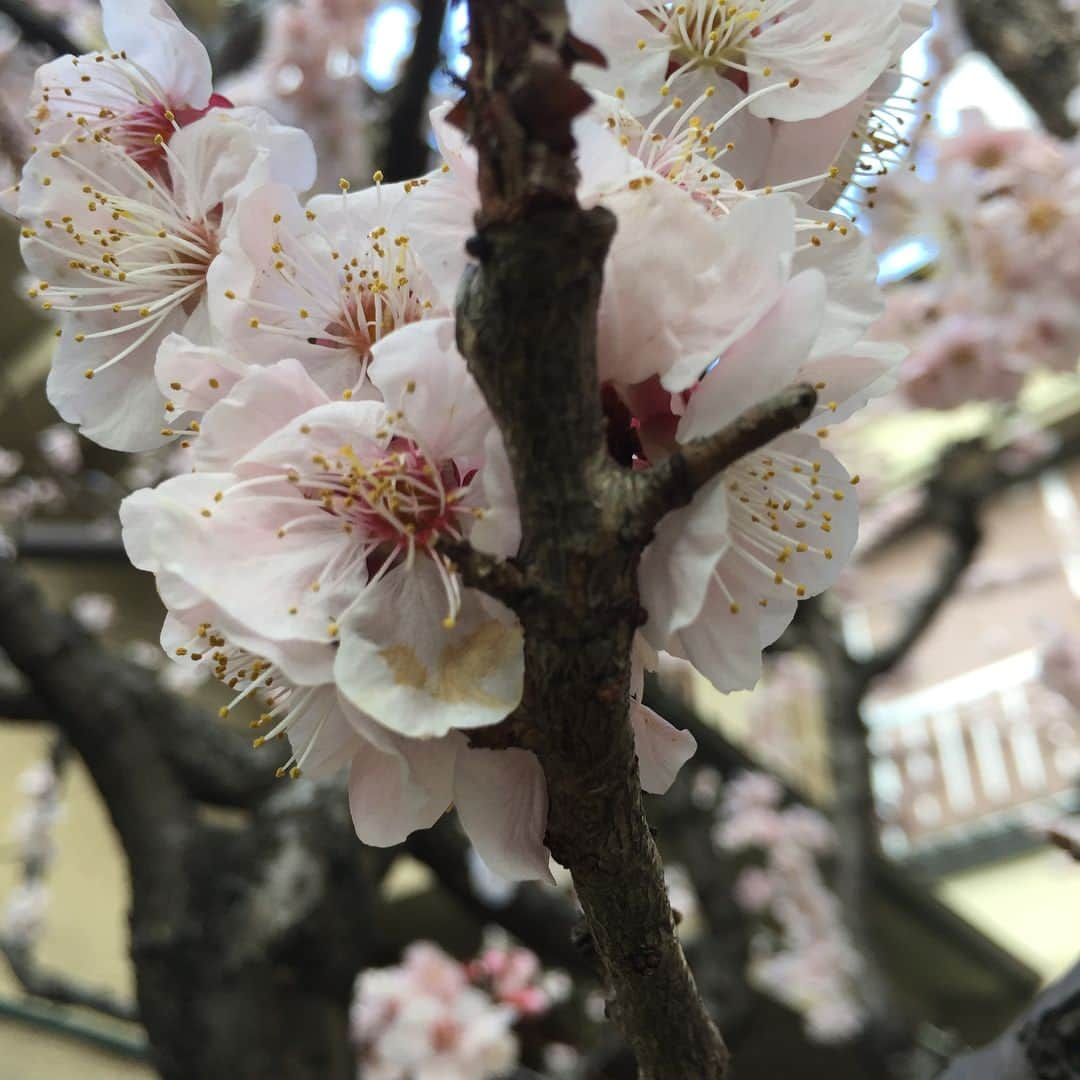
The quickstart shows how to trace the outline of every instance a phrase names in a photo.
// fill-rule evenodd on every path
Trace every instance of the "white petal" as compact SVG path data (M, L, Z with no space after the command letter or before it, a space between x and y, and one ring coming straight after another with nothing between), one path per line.
M728 519L724 476L718 476L697 493L690 504L667 515L657 528L655 536L643 553L639 574L642 604L650 618L641 632L654 647L663 648L672 632L694 621L701 609L710 576L729 543L727 535Z
M93 334L113 329L117 324L111 313L65 316L62 334L46 384L47 398L65 420L79 425L79 432L103 447L130 452L156 449L169 441L161 433L165 423L165 401L153 377L153 358L160 339L172 332L184 329L187 319L179 307L167 315L140 346L107 367L101 367L135 342L148 328L136 322L131 332L94 339ZM86 379L86 370L96 369L93 378ZM75 340L77 334L87 336L82 343Z
M786 199L753 201L723 221L715 219L700 202L674 184L656 177L651 183L606 197L601 204L616 214L618 226L606 266L598 323L598 362L601 381L633 386L659 374L669 390L681 390L692 384L735 332L755 321L758 303L771 304L787 273L784 259L794 247L793 211ZM729 287L736 277L743 286L738 291Z
M364 589L341 619L341 641L334 674L345 696L380 724L411 737L438 737L456 728L465 729L494 724L506 717L519 703L522 691L523 667L521 631L512 614L499 603L471 589L464 590L456 624L450 629L443 624L448 610L445 586L430 557L418 553L411 568L399 565L376 584Z
M573 75L587 86L612 94L620 87L624 92L627 109L638 114L652 110L660 100L659 93L667 71L669 44L663 35L626 0L570 0L567 6L572 32L584 41L601 49L608 63L607 69L588 64L577 64ZM643 50L638 45L643 40L651 47Z
M302 771L304 776L315 778L332 776L351 762L355 756L366 752L370 744L363 739L349 720L335 687L330 684L318 688L297 690L293 694L305 694L305 702L302 711L290 724L287 731L294 758L303 761Z
M663 794L670 788L682 766L693 756L697 747L696 739L688 732L674 727L650 708L636 701L630 700L630 721L634 731L635 750L638 760L640 780L643 791L654 794Z
M543 842L547 824L548 800L546 781L538 761L532 753L519 749L498 750L466 749L459 755L454 782L454 797L460 820L482 860L495 873L508 880L539 880L554 884L549 867L550 855Z
M870 400L882 396L895 388L898 382L900 365L909 350L898 343L863 341L839 355L816 356L799 371L799 379L819 387L819 408L803 427L808 431L844 420L863 407Z
M373 347L369 376L381 393L389 409L400 409L425 452L433 459L474 458L483 454L484 438L495 424L485 401L456 346L454 319L431 319L406 326L388 335Z
M298 129L277 124L266 110L248 107L240 109L214 108L202 118L178 131L169 142L168 148L176 202L195 220L210 215L219 204L224 204L227 218L242 187L277 181L302 191L313 182L315 174L314 150L308 136Z
M128 58L146 70L167 95L164 104L202 109L206 104L212 91L210 59L205 48L196 36L185 28L165 0L102 0L102 23L105 36L112 50L126 53Z
M327 404L327 397L297 361L287 358L268 368L254 368L234 386L230 394L207 411L195 450L195 467L205 471L228 471L254 448L273 436L307 410Z
M825 300L825 280L818 270L807 270L796 276L786 287L780 299L758 324L723 354L692 395L677 432L677 438L683 442L716 432L737 418L742 412L794 382L800 369L806 362L821 325Z
M432 826L450 806L457 744L451 740L403 740L393 749L380 749L371 743L353 758L349 780L349 801L351 814L358 837L365 843L380 847L387 847L402 842L411 832Z
M758 115L793 121L817 117L843 106L866 90L891 62L900 27L897 0L812 0L799 8L788 8L782 18L766 22L746 46L746 63L749 68L749 89L751 93L767 85L784 84L797 77L798 85L766 94L749 106Z
M668 391L681 391L695 384L708 363L749 330L779 301L790 273L795 241L795 216L792 201L781 195L755 198L737 206L726 218L714 222L715 234L688 222L682 226L684 238L694 229L696 243L701 243L700 262L693 262L701 298L684 290L684 299L670 298L672 317L686 323L696 319L699 325L693 337L677 326L676 333L686 341L678 361L662 374L662 383ZM684 262L688 259L686 242L681 238L674 251ZM646 305L640 317L659 301L641 301ZM691 294L699 307L688 311ZM695 350L686 347L691 344L701 345ZM738 288L730 287L737 280Z
M155 362L155 375L161 393L181 411L205 412L225 396L248 370L246 365L236 360L230 352L217 347L197 344L184 335L174 333L164 338L158 350Z
M476 520L469 535L470 542L479 550L503 558L509 558L516 554L520 546L521 536L520 518L512 474L501 433L495 425L486 432L484 443L484 465L475 483L479 483L478 503L483 507L483 516Z
M794 122L773 121L768 156L758 180L758 184L778 186L826 173L837 161L843 148L852 135L852 130L863 108L864 97L859 98L821 117ZM821 186L823 180L814 185L801 185L797 190L803 198L810 199Z
M804 243L809 235L818 241L816 245L812 243L796 254L793 269L798 272L812 267L823 272L827 285L827 295L821 331L814 344L815 356L841 352L858 342L885 311L883 292L877 284L877 261L868 237L853 227L844 216L820 211L803 204L800 208L800 217L820 222L820 226L809 233L802 232Z

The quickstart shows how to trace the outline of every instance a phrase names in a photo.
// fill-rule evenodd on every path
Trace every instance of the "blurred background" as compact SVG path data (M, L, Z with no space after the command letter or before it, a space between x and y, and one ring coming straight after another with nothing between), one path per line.
M862 528L858 556L836 590L810 603L767 657L766 678L753 694L723 695L675 661L649 687L652 707L697 735L701 747L670 795L651 804L687 949L746 1078L933 1076L954 1053L989 1041L1080 953L1080 379L1080 149L1074 139L1080 108L1080 30L1067 1L1024 2L1006 3L939 3L934 32L909 50L897 92L868 108L849 146L852 181L836 205L872 238L889 302L879 336L911 347L898 387L830 436L831 448L861 479ZM575 914L568 894L502 884L471 857L453 821L391 853L353 852L330 818L306 836L363 925L337 945L267 931L267 963L302 987L328 946L342 969L316 995L339 1013L334 1061L302 1075L349 1075L378 1040L378 1004L423 994L437 976L504 1014L499 1075L574 1077L629 1075L607 1026L587 955L569 945ZM0 955L0 1080L152 1077L138 1020L127 924L131 869L93 779L62 739L22 674L0 658ZM43 395L54 329L27 297L14 219L0 217L0 549L44 594L36 602L72 618L90 634L86 694L127 668L132 698L159 718L182 773L204 751L196 726L221 705L220 688L167 661L156 642L163 613L150 579L127 565L118 537L117 506L125 494L180 469L172 452L120 456L86 443L58 419ZM236 104L257 103L310 132L320 153L320 191L382 170L388 180L418 175L437 164L425 114L455 90L466 17L462 5L354 0L190 0L175 6L213 55L217 88ZM14 183L32 140L24 118L35 66L61 51L88 51L101 43L100 11L90 0L0 0L0 186ZM272 847L298 796L273 783L273 761L251 753L223 783L195 792L206 827ZM229 873L260 873L260 856L245 849ZM361 971L393 967L396 982L352 982ZM177 972L184 995L199 985Z

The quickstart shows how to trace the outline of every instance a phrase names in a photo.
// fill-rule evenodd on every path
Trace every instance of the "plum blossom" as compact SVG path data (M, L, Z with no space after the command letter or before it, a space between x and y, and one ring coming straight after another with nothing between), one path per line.
M432 355L424 350L450 327L419 324L389 361L383 352L398 336L376 347L371 378L400 410L372 401L330 400L294 360L254 370L207 412L193 451L196 471L130 497L122 508L125 542L135 565L153 571L170 614L162 639L170 653L214 663L214 674L236 691L229 710L253 695L260 699L258 744L287 734L295 751L284 772L332 770L350 762L350 800L357 829L370 843L389 844L433 823L453 802L485 862L508 879L547 875L547 855L542 842L547 806L542 775L533 755L521 750L494 751L466 749L457 729L496 722L518 703L521 681L520 634L510 613L482 594L461 588L436 545L441 536L462 536L477 509L471 485L482 465L483 405L460 360L448 364L439 344L441 363L423 372Z
M87 630L94 633L100 633L108 629L115 619L116 611L116 600L108 594L88 592L80 594L73 599L71 607L73 616Z
M17 475L22 467L23 461L22 455L18 452L0 447L0 480L9 480Z
M62 315L60 339L47 387L51 403L88 438L115 449L146 450L162 443L163 402L154 380L153 363L158 344L172 331L193 337L207 334L206 277L245 183L273 178L303 189L315 173L310 143L302 132L279 126L259 110L214 110L162 143L169 168L166 181L103 137L74 136L51 148L40 148L24 169L19 205L24 260L38 279L29 294L44 308Z
M913 403L922 407L943 409L955 407L973 399L1010 399L1015 397L1023 383L1024 371L1017 366L1011 366L1003 344L992 321L975 316L958 314L944 319L924 336L920 349L910 357L903 370L905 392Z
M375 185L351 194L344 180L341 195L314 197L302 208L293 190L283 185L267 185L246 194L209 274L211 317L222 338L234 351L259 357L263 363L287 357L298 358L334 396L363 380L374 344L395 329L433 314L448 314L446 307L437 308L438 295L411 247L407 228L408 195L415 184Z
M486 1080L509 1071L518 1063L519 1045L512 1028L519 1010L469 983L468 970L432 943L416 941L405 950L401 966L363 972L357 980L350 1017L353 1042L363 1066L363 1075L378 1080Z
M49 902L48 888L42 880L18 883L10 892L5 909L3 923L3 935L18 947L27 948L39 939L43 930Z
M80 56L63 56L41 66L36 75L30 117L39 146L58 146L74 135L94 134L121 148L147 170L154 171L164 161L164 146L177 130L204 115L211 107L230 104L212 92L210 59L200 40L183 26L164 0L101 0L102 22L108 49Z
M1038 131L994 131L975 113L967 113L957 136L928 144L937 160L933 184L907 172L882 180L875 198L875 231L888 242L900 230L923 238L934 255L927 280L901 283L889 293L889 311L874 335L898 335L911 345L911 356L901 372L901 383L914 405L945 410L972 400L1014 400L1035 368L1074 372L1080 348L1080 321L1074 304L1080 269L1076 253L1078 165L1075 150Z
M545 986L539 958L530 950L507 943L492 943L487 946L478 957L467 965L466 970L471 983L488 991L494 1000L515 1010L518 1016L538 1016L546 1012L552 1004L551 996Z
M858 991L863 964L842 922L838 902L823 880L815 858L830 851L836 840L830 825L818 811L798 806L783 808L780 784L764 773L744 773L728 785L714 837L719 847L732 852L755 850L764 855L765 865L746 867L737 879L734 896L743 908L762 922L752 940L748 976L761 990L802 1014L808 1036L818 1042L843 1042L855 1036L863 1024L864 1014Z
M0 932L16 948L31 948L40 937L44 928L49 899L46 875L55 855L54 828L63 815L60 780L55 759L50 755L23 771L17 779L17 786L25 801L13 820L10 832L17 846L17 856L22 868L22 877L8 895Z
M317 171L308 135L213 95L207 54L160 0L105 3L107 51L45 65L38 77L39 148L26 167L18 201L33 298L63 317L48 393L63 417L102 445L133 451L179 437L184 460L137 475L158 487L130 495L121 509L125 545L135 565L152 573L168 613L161 638L178 680L214 677L230 691L222 715L248 710L255 747L289 746L279 776L347 774L350 811L360 839L384 847L434 823L452 804L489 878L550 880L545 775L532 752L471 746L468 734L508 718L523 698L522 628L507 607L463 583L453 559L459 543L505 558L516 554L521 534L511 470L501 436L455 344L451 310L478 201L475 155L439 108L432 118L445 165L415 180L303 197ZM648 617L635 642L629 713L643 790L664 793L696 745L642 703L642 674L664 649L691 662L723 690L750 686L760 673L761 651L785 629L800 600L830 586L848 557L857 533L854 481L822 444L832 426L893 385L898 349L866 337L882 309L871 248L844 217L821 208L848 172L835 162L853 126L877 162L903 138L876 103L899 84L890 67L930 10L930 0L768 0L678 4L609 0L571 4L577 32L608 53L612 94L576 121L583 206L608 208L619 220L598 311L598 379L613 457L628 470L649 468L796 381L813 383L820 400L807 424L733 466L660 525L641 562L640 591ZM428 949L409 954L400 974L370 973L356 1015L368 1076L474 1077L514 1063L513 1020L545 1005L527 954L486 952L473 971L490 993L482 994L455 963ZM276 76L302 53L305 109L325 87L317 66L352 41L367 10L311 0L274 20ZM768 795L722 832L725 843L821 851L830 839L813 813L781 810ZM777 981L791 954L815 1003L829 957L770 952L757 955L762 982ZM1026 327L1033 344L1071 339L1074 328L1062 304L1047 303ZM281 39L308 12L325 19L301 40ZM843 1002L813 1020L821 1031L844 1027ZM1049 210L1023 219L1054 233L1058 218ZM789 886L770 879L770 905L783 907ZM829 922L818 896L809 921Z
M610 66L605 71L583 66L580 76L608 93L621 89L634 113L651 111L659 96L679 87L680 75L702 70L718 81L726 79L739 84L752 100L751 109L758 115L798 121L830 112L864 91L891 61L900 32L900 4L893 0L752 0L717 3L713 0L691 0L685 3L650 2L642 4L635 0L575 0L569 6L573 31L602 50Z
M47 464L58 473L70 476L77 474L83 467L83 457L77 434L64 424L53 424L43 429L37 434L36 441L39 449Z

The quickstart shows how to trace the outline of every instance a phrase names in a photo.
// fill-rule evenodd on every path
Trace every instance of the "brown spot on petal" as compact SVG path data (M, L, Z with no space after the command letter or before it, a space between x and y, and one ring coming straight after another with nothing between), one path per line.
M445 648L440 666L439 689L435 696L448 703L473 703L494 707L507 704L480 687L481 681L501 669L520 650L521 632L493 620L482 625L459 641Z
M388 665L396 684L421 691L447 704L474 704L489 708L496 708L510 704L483 688L482 682L508 663L520 648L520 631L491 620L447 647L442 655L434 685L430 673L410 645L398 644L380 650L380 655Z
M395 683L420 690L424 690L428 677L428 672L411 647L406 645L394 645L380 651L380 656L384 659L391 670Z

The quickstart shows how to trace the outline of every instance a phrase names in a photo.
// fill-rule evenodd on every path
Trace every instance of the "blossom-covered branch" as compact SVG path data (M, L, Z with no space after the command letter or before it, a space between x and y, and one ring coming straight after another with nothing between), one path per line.
M452 803L481 861L503 878L550 880L550 857L570 868L617 1020L647 1077L721 1076L727 1057L681 952L641 794L668 790L695 742L641 703L642 675L666 651L686 658L721 691L751 688L761 673L761 656L807 599L831 586L852 551L857 528L856 479L822 446L829 427L889 388L900 352L866 337L881 308L872 253L847 218L824 209L859 166L850 143L873 142L875 102L896 89L898 57L927 25L931 2L806 0L793 18L786 2L636 6L632 0L473 0L467 97L431 112L443 164L430 174L391 185L378 170L368 187L303 197L327 167L308 134L216 92L207 52L162 0L104 1L105 52L45 64L34 85L38 143L16 194L33 300L62 317L48 394L64 417L101 445L132 451L177 442L183 468L122 504L123 543L134 565L152 573L168 613L161 638L175 664L216 678L230 691L221 716L254 705L255 749L287 738L292 756L267 763L283 779L331 777L348 768L348 811L360 840L385 848L435 824ZM191 761L157 748L191 817ZM254 812L313 798L308 785L256 799ZM334 44L323 32L313 51L313 79ZM277 21L277 57L302 8Z
M608 211L578 209L571 124L589 101L569 74L567 23L560 4L472 2L466 125L479 154L480 230L472 248L480 261L464 279L458 307L458 341L502 431L521 508L521 556L536 594L517 608L525 633L525 684L516 737L536 754L544 770L549 802L546 840L555 858L570 868L613 999L610 1012L638 1057L640 1075L647 1078L720 1077L726 1070L727 1052L700 999L675 934L659 856L646 822L627 712L631 640L637 621L636 553L602 525L596 506L616 468L606 457L596 371L595 322L604 262L614 228Z

